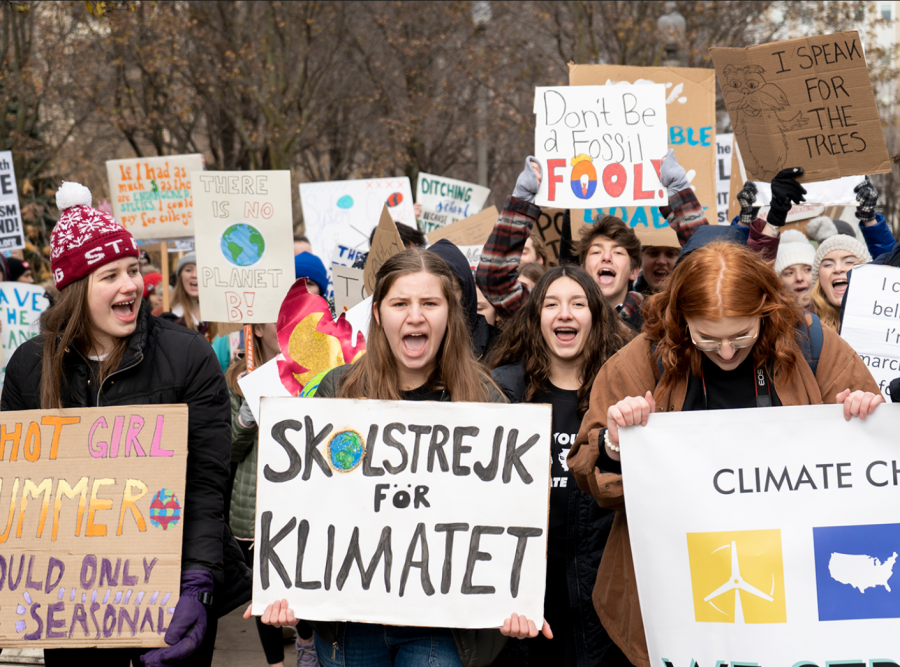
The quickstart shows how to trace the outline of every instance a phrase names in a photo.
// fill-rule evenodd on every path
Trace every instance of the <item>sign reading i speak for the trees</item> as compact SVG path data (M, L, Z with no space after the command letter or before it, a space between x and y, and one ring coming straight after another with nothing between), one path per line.
M204 169L204 159L202 154L135 158L107 161L106 165L114 217L138 239L160 239L192 236L194 232L192 212L191 183L190 173Z
M253 614L261 614L270 602L283 599L310 620L339 620L396 625L468 628L499 627L514 613L542 619L545 581L551 406L466 403L263 397L261 402L253 604Z
M856 31L802 38L745 48L711 48L710 51L749 180L770 182L783 168L804 167L805 173L799 180L804 182L821 181L845 176L890 173L891 166L861 41Z
M206 321L220 322L268 323L277 321L281 303L294 281L293 222L289 171L195 172L191 174L193 186L197 261L199 280L201 317Z
M0 529L0 571L4 584L0 591L0 647L76 648L81 647L161 647L179 597L187 451L187 405L159 405L40 411L5 412L0 415L2 473L0 504L4 509Z
M559 208L582 209L618 205L640 205L659 206L668 202L667 194L659 179L659 169L668 147L667 136L665 87L659 83L646 85L584 86L536 88L534 111L536 115L535 152L542 169L540 188L535 200L538 205Z

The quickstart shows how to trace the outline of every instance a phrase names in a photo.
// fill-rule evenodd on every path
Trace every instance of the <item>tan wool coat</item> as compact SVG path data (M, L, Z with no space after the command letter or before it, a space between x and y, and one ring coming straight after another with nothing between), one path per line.
M617 511L599 569L593 593L593 602L601 621L611 637L633 664L642 667L650 666L634 571L625 506L622 475L602 472L596 467L609 407L628 396L642 396L651 391L659 411L682 411L689 377L679 378L672 388L664 392L658 390L657 369L651 358L653 343L642 333L606 363L597 376L592 389L590 404L576 441L568 456L567 463L581 489L593 496L602 507ZM879 388L857 353L830 328L823 326L823 345L815 376L808 364L802 363L789 377L774 375L773 385L782 404L788 406L836 403L836 395L845 389L869 391L878 395Z

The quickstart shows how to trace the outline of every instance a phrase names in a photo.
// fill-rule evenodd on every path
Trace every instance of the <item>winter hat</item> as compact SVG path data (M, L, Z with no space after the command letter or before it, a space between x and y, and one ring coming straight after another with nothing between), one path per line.
M323 297L327 291L328 283L328 277L323 263L318 257L308 252L303 252L295 256L295 278L307 278L318 286Z
M838 231L831 219L825 216L818 216L810 220L807 225L806 233L809 238L819 243L821 243L827 239L838 234Z
M175 273L176 277L180 277L180 273L187 265L191 264L196 265L196 251L191 251L182 256L182 258L178 261Z
M143 276L144 284L143 298L146 299L155 290L156 286L162 283L162 275L156 271Z
M51 265L55 286L61 290L67 285L88 275L105 264L126 257L139 257L139 251L133 236L110 215L91 207L92 197L89 189L79 183L63 182L56 194L57 205L61 214L53 230L51 238Z
M7 276L7 280L13 282L17 281L26 271L32 269L29 262L12 257L9 257L7 261L9 265L9 275Z
M774 266L775 273L780 276L785 269L796 264L812 266L816 253L805 235L797 230L787 230L781 234L777 257Z
M861 242L854 236L850 236L842 234L837 234L821 242L816 252L812 266L813 276L813 283L817 282L820 264L828 253L837 250L844 250L853 254L859 259L861 264L866 264L871 262L872 258L865 244Z

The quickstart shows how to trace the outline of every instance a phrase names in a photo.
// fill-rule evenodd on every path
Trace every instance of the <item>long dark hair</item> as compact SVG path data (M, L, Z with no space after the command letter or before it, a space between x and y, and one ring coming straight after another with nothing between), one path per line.
M61 392L63 386L69 386L64 367L64 355L71 350L76 351L86 358L96 346L91 331L88 298L90 275L69 284L60 291L55 303L40 316L40 330L44 337L41 384L41 409L62 409ZM129 341L130 337L117 338L107 357L99 363L99 382L104 379L119 366ZM141 308L147 307L142 303Z
M633 335L603 298L598 285L586 271L573 265L562 265L548 270L535 286L531 295L526 303L505 326L491 354L488 364L490 368L518 362L523 365L527 384L524 398L527 402L546 389L550 374L550 358L547 344L541 330L541 315L545 298L550 286L558 279L565 277L575 281L584 291L593 322L582 355L583 363L579 379L581 386L578 391L579 414L586 413L589 404L591 387L602 365L630 340Z
M396 280L403 276L424 272L438 277L449 308L447 328L436 358L436 370L428 385L445 389L453 401L486 402L489 398L491 387L495 387L489 375L474 357L468 326L468 318L463 308L454 275L444 260L433 253L418 248L401 251L386 261L378 271L373 296L373 309L378 311ZM366 343L366 353L354 363L343 379L338 395L342 398L364 398L388 400L398 400L402 397L397 363L383 329L373 315Z

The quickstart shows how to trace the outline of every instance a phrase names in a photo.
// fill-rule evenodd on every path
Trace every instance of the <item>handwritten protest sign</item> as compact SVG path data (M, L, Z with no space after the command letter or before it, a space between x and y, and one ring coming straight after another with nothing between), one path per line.
M824 666L842 661L897 663L897 636L900 626L900 592L895 584L900 540L900 514L897 507L896 434L900 428L900 409L883 404L864 420L845 420L842 405L807 406L651 414L647 426L620 430L625 504L641 612L651 665L682 667L723 664ZM679 503L672 503L670 491L673 479L679 480Z
M3 460L0 499L3 508L0 541L5 542L0 567L5 585L0 590L0 646L47 648L161 646L179 596L187 450L187 406L157 405L53 411L3 412L0 416L0 456Z
M39 334L39 317L50 305L44 289L39 285L16 282L0 282L0 322L2 326L0 333L3 357L0 373L0 388L5 380L6 365L18 346Z
M572 86L595 85L661 84L665 86L665 104L668 127L668 148L674 149L676 158L686 171L688 180L699 201L707 210L707 216L711 223L715 220L713 203L716 195L715 165L716 155L716 89L714 72L708 69L694 68L641 67L610 65L581 65L569 64L569 82ZM592 211L587 218L583 215L578 218L588 223L592 215L608 213L619 217L636 229L657 229L669 226L654 206L638 206L612 212L608 210Z
M847 291L841 330L841 335L861 357L881 389L886 400L890 401L889 383L900 376L900 269L890 266L869 264L854 268Z
M384 206L387 205L394 220L415 227L416 223L410 180L405 177L386 178L299 184L300 196L306 233L310 240L314 254L322 258L330 258L335 247L340 245L352 250L365 252L369 245L369 236L378 224Z
M865 54L858 33L852 32L802 38L745 48L711 48L710 52L744 162L751 180L770 182L781 169L799 166L804 167L803 183L849 176L891 172L891 165L866 64Z
M348 311L365 299L365 291L364 270L332 263L332 280L334 292L334 298L335 312L339 315Z
M613 205L660 205L667 202L667 195L659 180L659 169L667 144L665 86L657 84L631 86L536 87L534 110L536 115L535 154L541 165L543 175L535 201L538 205L560 208L589 208Z
M276 321L281 303L294 281L292 206L290 192L290 171L195 172L191 174L193 185L197 261L198 265L201 315L205 321L220 322L267 323Z
M0 250L10 250L24 248L25 242L12 155L11 151L0 151Z
M560 263L560 243L562 235L562 227L565 210L542 207L540 216L534 226L533 233L537 233L545 244L551 262ZM570 224L573 242L577 244L583 229L592 222L584 222L584 211L573 211L570 215Z
M312 620L345 620L396 625L475 628L500 626L513 612L542 619L545 578L551 406L263 397L261 408L253 613L260 614L272 601L284 599Z
M427 233L480 212L490 192L489 188L462 181L420 172L418 176L416 202L422 205L422 214L419 220L420 230Z
M386 204L384 205L382 215L374 234L371 249L367 258L364 273L364 285L367 294L373 294L375 286L377 272L390 257L404 250L405 246Z
M731 185L731 174L733 146L733 134L717 134L716 139L716 196L718 224L730 224L728 213L729 200Z
M446 239L458 246L477 245L483 245L488 239L499 216L496 207L492 206L468 218L435 230L426 236L430 245L441 239Z
M113 214L137 239L159 239L190 236L194 234L190 173L203 170L205 166L203 154L184 155L114 160L106 162Z

